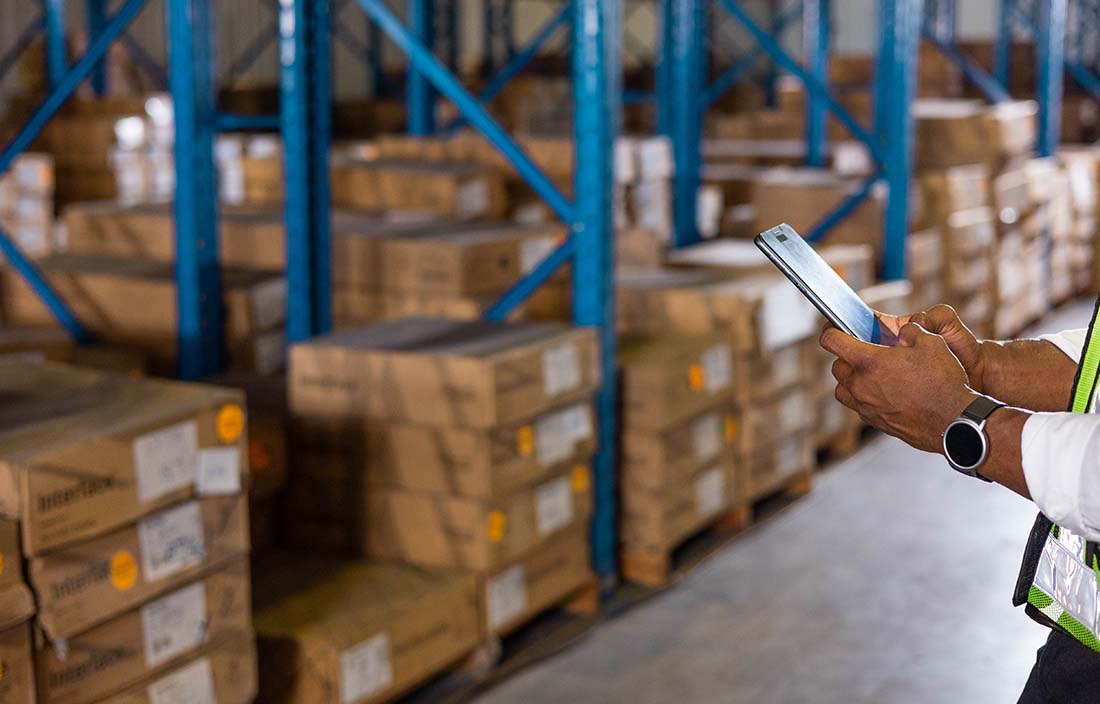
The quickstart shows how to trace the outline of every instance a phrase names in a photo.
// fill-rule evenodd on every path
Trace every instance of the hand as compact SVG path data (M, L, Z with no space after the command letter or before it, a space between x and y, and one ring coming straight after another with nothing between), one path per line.
M970 386L980 393L986 393L985 373L986 369L986 356L983 345L965 325L952 307L940 304L926 311L909 316L910 321L919 325L929 332L941 336L966 371Z
M967 374L943 339L910 322L900 329L897 347L884 347L866 343L832 328L826 329L821 336L821 346L838 357L833 366L833 375L838 381L836 399L857 412L866 423L919 449L931 452L942 452L942 433L977 395L967 385Z
M878 320L880 324L881 344L885 346L895 346L898 340L898 336L902 327L910 321L911 316L894 316L878 311L874 311L875 316Z

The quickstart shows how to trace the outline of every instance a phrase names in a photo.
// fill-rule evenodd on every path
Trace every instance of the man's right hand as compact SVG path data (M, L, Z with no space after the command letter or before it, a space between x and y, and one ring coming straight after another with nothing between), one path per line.
M960 362L967 373L970 387L979 393L987 393L985 381L986 362L982 344L965 324L961 320L956 312L951 306L939 304L926 311L912 315L909 320L919 325L926 330L942 337L951 351Z

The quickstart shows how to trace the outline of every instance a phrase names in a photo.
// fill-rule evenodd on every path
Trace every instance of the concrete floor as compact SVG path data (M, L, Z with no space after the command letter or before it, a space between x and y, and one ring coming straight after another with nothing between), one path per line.
M726 702L760 704L926 704L930 702L1015 703L1046 632L1010 603L1021 554L1035 511L1030 503L1005 490L956 475L940 457L919 453L890 438L880 436L848 460L823 473L812 494L751 531L666 593L600 626L579 645L499 685L480 699L481 704ZM1064 308L1041 326L1049 330L1087 325L1091 302Z

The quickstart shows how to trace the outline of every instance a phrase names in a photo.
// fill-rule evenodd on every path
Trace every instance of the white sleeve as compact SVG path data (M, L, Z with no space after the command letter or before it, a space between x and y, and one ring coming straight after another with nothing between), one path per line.
M1057 524L1089 540L1100 542L1100 414L1036 413L1026 421L1021 438L1022 465L1027 485L1033 501L1044 515Z
M1076 363L1081 357L1087 336L1087 329L1079 329L1069 330L1054 334L1040 336L1040 339L1050 342L1056 346Z

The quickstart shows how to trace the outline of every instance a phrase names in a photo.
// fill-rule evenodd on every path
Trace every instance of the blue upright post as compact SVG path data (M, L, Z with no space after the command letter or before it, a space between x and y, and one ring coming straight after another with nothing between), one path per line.
M196 379L221 371L224 365L224 325L217 222L217 190L213 157L213 143L217 121L214 77L213 0L167 0L169 84L175 108L175 132L174 155L176 171L175 221L176 231L176 265L179 353L179 374L185 379Z
M461 33L459 0L443 0L441 28L441 33L445 36L446 61L448 68L458 76L461 72Z
M998 25L994 48L994 76L1006 91L1010 88L1009 76L1012 62L1013 31L1012 17L1014 10L1015 0L1001 0L998 4Z
M703 112L702 107L702 58L704 54L703 42L705 37L704 16L701 0L668 0L669 44L665 60L669 62L667 92L661 98L668 101L664 109L674 157L674 181L673 196L674 218L674 243L678 246L693 244L700 239L696 220L697 194L700 183L702 161L701 152Z
M596 401L599 424L599 441L594 466L595 511L592 522L592 563L605 591L614 585L617 547L616 416L616 351L614 286L613 145L619 128L621 105L621 0L574 0L575 11L573 27L573 67L577 168L575 177L576 213L573 229L575 258L573 274L574 318L577 325L597 327L600 335L603 384Z
M435 133L435 121L434 117L435 97L434 91L429 81L410 62L407 75L407 107L408 133L414 135L426 136ZM435 44L435 35L433 17L433 0L407 0L408 20L410 31L427 49L432 50Z
M68 60L67 56L65 0L44 0L46 64L48 80L51 89L56 88L66 72Z
M777 90L778 78L778 72L774 62L768 62L764 79L765 105L769 108L776 108L778 100ZM779 7L779 0L766 0L766 24L772 36L778 39L780 35L779 20L780 16ZM813 0L810 0L809 4L813 4Z
M884 154L882 167L888 187L888 197L884 226L883 277L888 280L904 279L906 275L906 243L909 221L909 194L911 177L913 120L910 108L915 94L916 73L922 16L922 0L880 0L880 46L875 90L884 93L876 97L875 132Z
M367 18L366 25L367 45L366 45L368 69L372 78L372 96L379 97L388 95L388 85L386 81L382 48L383 44L382 33L374 22Z
M97 36L102 29L106 21L106 8L107 0L86 0L85 11L86 15L85 19L89 38ZM106 93L106 78L105 63L101 60L96 64L91 77L91 85L95 94L101 96Z
M828 83L831 0L803 0L803 32L804 52L807 69L823 84ZM826 165L827 111L825 103L817 95L806 92L806 125L807 165L813 167L822 167Z
M328 156L330 132L331 71L329 49L330 22L328 0L281 0L280 43L281 130L284 141L287 243L287 340L297 342L328 331L331 326L331 270Z
M1036 93L1039 104L1038 137L1036 148L1039 156L1046 157L1056 154L1060 140L1060 128L1063 80L1064 47L1066 24L1066 0L1039 0L1039 9L1036 27L1036 50L1038 54L1038 84Z

